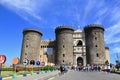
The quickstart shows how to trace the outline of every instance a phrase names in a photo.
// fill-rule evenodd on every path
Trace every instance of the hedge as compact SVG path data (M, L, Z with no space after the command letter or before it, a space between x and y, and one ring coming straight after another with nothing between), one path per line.
M54 66L43 66L39 67L33 67L33 71L43 71L52 70L50 71L55 70L56 70L56 67ZM23 67L16 67L16 68L16 72L20 71L24 71L24 70L28 71L32 71L32 67L25 67L27 68ZM2 71L14 71L15 69L13 68L2 68Z
M13 68L2 68L2 71L13 71Z

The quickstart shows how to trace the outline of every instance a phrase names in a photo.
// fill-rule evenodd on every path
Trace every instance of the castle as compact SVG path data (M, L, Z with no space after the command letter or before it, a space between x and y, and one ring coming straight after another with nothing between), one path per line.
M70 26L60 26L55 29L56 39L54 40L41 40L42 34L42 32L36 29L28 28L30 29L24 29L23 34L22 50L21 52L20 63L23 63L23 61L25 58L29 60L29 61L31 60L43 62L54 63L57 65L61 64L70 65L79 65L96 64L105 64L105 61L109 60L108 61L110 64L109 51L109 47L105 46L104 43L104 28L102 25L96 24L91 24L84 27L84 30L80 30L80 28L79 28L76 30L72 29L74 28ZM51 53L48 53L49 52Z

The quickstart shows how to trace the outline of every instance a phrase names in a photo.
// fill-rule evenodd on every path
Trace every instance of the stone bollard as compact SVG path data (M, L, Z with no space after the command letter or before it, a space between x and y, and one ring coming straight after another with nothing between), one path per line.
M0 80L2 80L2 76L0 76Z
M26 77L27 75L26 71L25 73L24 71L23 77Z
M17 74L15 72L13 75L13 78L17 78Z

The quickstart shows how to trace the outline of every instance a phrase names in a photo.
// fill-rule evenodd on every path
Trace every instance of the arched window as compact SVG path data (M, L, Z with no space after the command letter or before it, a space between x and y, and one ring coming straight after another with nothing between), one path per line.
M100 54L96 53L96 57L99 57L99 55Z
M65 54L63 54L63 57L65 57Z
M95 47L98 47L96 44Z
M82 46L82 41L80 39L77 44L77 46Z

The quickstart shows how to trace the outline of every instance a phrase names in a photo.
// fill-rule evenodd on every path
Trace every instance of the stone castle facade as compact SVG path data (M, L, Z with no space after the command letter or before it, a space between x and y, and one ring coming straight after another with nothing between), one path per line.
M109 51L109 47L106 47L104 44L104 27L101 25L96 24L92 24L87 26L86 27L85 25L84 30L80 30L80 28L76 30L69 26L60 26L55 29L56 39L54 40L41 40L42 34L42 32L38 30L34 29L25 29L23 32L23 38L22 49L21 53L20 62L23 63L23 61L25 58L29 60L29 61L31 60L43 62L54 63L57 65L61 64L70 65L78 65L95 64L105 64L105 60L106 62L108 60L110 64ZM51 53L47 53L49 52L51 52ZM48 52L47 51L48 49Z

